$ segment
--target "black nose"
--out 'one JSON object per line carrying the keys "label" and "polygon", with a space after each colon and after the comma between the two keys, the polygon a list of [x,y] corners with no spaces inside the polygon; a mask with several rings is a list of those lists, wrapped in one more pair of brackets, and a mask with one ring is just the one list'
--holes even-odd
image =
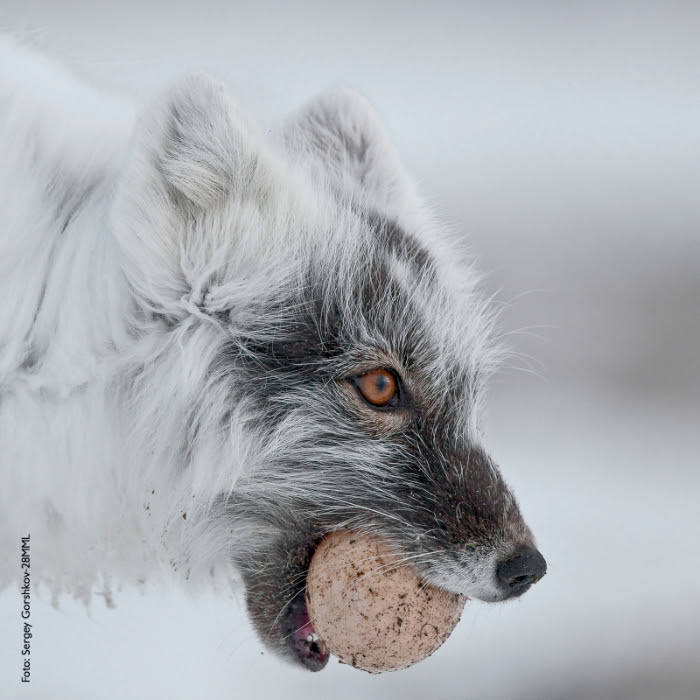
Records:
{"label": "black nose", "polygon": [[547,569],[546,561],[539,551],[532,547],[521,547],[509,558],[499,563],[497,569],[497,578],[502,587],[509,592],[511,597],[521,595],[534,583],[544,576]]}

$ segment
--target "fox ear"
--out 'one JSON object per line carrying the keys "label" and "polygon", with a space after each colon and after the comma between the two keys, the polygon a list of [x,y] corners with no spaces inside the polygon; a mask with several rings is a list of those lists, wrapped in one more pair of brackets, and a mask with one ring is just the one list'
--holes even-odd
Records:
{"label": "fox ear", "polygon": [[298,115],[289,122],[285,130],[285,142],[290,151],[311,156],[317,167],[322,168],[336,186],[347,192],[353,192],[386,213],[394,213],[399,211],[415,198],[414,188],[404,172],[397,155],[375,112],[366,99],[349,89],[341,89],[323,94],[304,108]]}
{"label": "fox ear", "polygon": [[257,162],[256,139],[253,128],[221,84],[204,75],[194,75],[181,80],[144,114],[138,125],[129,173],[142,186],[149,188],[170,187],[200,207],[206,208],[234,191],[242,191],[250,181]]}
{"label": "fox ear", "polygon": [[222,86],[206,76],[193,76],[181,80],[146,110],[136,125],[132,143],[119,176],[110,214],[113,232],[123,255],[123,264],[130,283],[144,303],[158,306],[169,305],[189,294],[195,285],[194,280],[224,246],[233,247],[236,243],[232,227],[222,224],[225,211],[232,217],[235,209],[252,199],[263,200],[274,179],[275,165],[254,128]]}

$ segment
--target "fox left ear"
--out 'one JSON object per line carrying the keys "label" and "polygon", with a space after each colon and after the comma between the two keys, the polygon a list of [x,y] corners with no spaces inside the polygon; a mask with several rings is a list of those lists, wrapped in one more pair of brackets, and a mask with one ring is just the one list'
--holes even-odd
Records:
{"label": "fox left ear", "polygon": [[257,136],[252,125],[242,113],[223,85],[204,75],[192,75],[181,80],[144,114],[137,129],[132,165],[148,180],[143,184],[169,186],[195,204],[204,209],[233,192],[243,193],[252,178],[258,158]]}
{"label": "fox left ear", "polygon": [[330,177],[333,184],[342,191],[354,193],[386,214],[396,214],[408,207],[414,207],[416,199],[413,185],[406,175],[395,151],[373,108],[365,98],[348,89],[339,89],[321,95],[307,106],[287,124],[284,135],[286,145],[292,153],[310,156],[319,171]]}
{"label": "fox left ear", "polygon": [[197,287],[198,277],[224,247],[229,253],[237,246],[236,232],[232,226],[210,225],[212,220],[218,220],[226,208],[241,207],[254,201],[262,205],[270,199],[270,191],[276,181],[277,163],[265,147],[255,128],[242,113],[224,87],[206,76],[196,75],[179,81],[144,112],[136,125],[132,143],[119,176],[111,210],[111,224],[122,253],[123,266],[133,288],[145,303],[156,308],[171,307]]}

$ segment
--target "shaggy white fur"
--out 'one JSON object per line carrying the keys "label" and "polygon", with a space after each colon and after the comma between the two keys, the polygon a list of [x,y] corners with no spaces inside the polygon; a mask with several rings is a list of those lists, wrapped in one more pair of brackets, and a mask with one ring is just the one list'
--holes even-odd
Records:
{"label": "shaggy white fur", "polygon": [[[272,139],[264,140],[222,87],[203,75],[182,80],[135,119],[132,108],[81,84],[51,62],[5,37],[0,40],[0,409],[0,588],[19,581],[19,538],[31,532],[34,580],[87,598],[97,580],[142,581],[176,571],[191,580],[211,580],[213,570],[229,576],[232,550],[254,545],[265,526],[238,524],[234,530],[209,514],[217,498],[235,491],[241,480],[281,502],[295,487],[264,474],[270,455],[295,446],[306,426],[291,413],[272,439],[261,441],[250,418],[246,388],[224,372],[212,372],[219,354],[239,328],[256,328],[259,340],[274,337],[276,317],[260,309],[274,307],[275,291],[304,284],[303,271],[309,257],[326,261],[330,285],[354,284],[359,247],[373,245],[358,213],[378,209],[420,236],[440,269],[440,285],[421,279],[398,257],[392,261],[393,274],[421,310],[427,342],[444,349],[431,360],[436,397],[455,360],[472,379],[464,396],[464,434],[476,441],[480,390],[497,357],[491,342],[492,314],[475,294],[475,274],[465,271],[465,254],[437,226],[416,195],[370,108],[361,97],[342,91],[324,96],[294,117]],[[326,125],[342,123],[343,142],[328,130],[325,153],[315,146]],[[371,465],[381,450],[378,446],[365,462]]]}

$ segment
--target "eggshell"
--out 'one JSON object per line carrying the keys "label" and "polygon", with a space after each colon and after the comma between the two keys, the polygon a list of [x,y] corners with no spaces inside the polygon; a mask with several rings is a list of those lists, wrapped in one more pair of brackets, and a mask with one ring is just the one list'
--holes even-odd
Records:
{"label": "eggshell", "polygon": [[399,559],[380,538],[355,535],[350,530],[329,533],[321,542],[312,558],[306,584],[306,605],[315,631],[328,647],[342,662],[372,673],[406,668],[431,655],[448,637],[459,620],[465,603],[465,597],[425,584],[410,566],[396,563]]}

